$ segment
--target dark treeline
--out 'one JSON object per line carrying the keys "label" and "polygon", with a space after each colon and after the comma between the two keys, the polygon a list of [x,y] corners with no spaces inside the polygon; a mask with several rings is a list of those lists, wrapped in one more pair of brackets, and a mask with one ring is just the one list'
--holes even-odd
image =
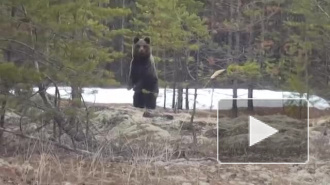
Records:
{"label": "dark treeline", "polygon": [[[252,81],[255,88],[270,89],[281,89],[316,94],[326,98],[330,98],[329,89],[329,65],[327,52],[329,45],[328,27],[330,18],[328,12],[330,3],[323,1],[305,0],[301,1],[289,0],[278,1],[264,0],[260,1],[248,0],[231,1],[227,0],[177,1],[129,1],[115,1],[112,6],[121,8],[125,7],[133,10],[130,15],[116,19],[111,28],[123,28],[131,30],[134,34],[147,35],[153,37],[154,55],[158,58],[157,66],[163,86],[167,85],[179,87],[193,86],[204,87],[208,80],[209,76],[219,69],[236,69],[235,65],[243,65],[251,62],[259,68],[257,77],[252,74],[252,77],[236,70],[235,75],[227,75],[209,83],[207,87],[233,87],[235,81],[239,87],[250,88]],[[114,72],[116,80],[125,85],[127,78],[127,72],[131,56],[131,35],[118,35],[112,45],[119,51],[124,51],[125,56],[107,65],[107,69]],[[177,14],[174,7],[184,7],[181,16]],[[242,71],[252,71],[243,67]]]}
{"label": "dark treeline", "polygon": [[[168,85],[181,87],[192,86],[204,87],[210,75],[217,70],[227,68],[231,65],[243,65],[247,62],[251,62],[260,67],[260,76],[252,79],[257,88],[280,89],[288,89],[300,92],[316,93],[324,97],[328,97],[329,72],[327,51],[328,45],[328,23],[330,18],[327,12],[329,3],[325,1],[305,0],[301,1],[289,0],[276,1],[266,0],[259,1],[251,0],[173,0],[169,1],[159,0],[154,1],[140,0],[94,0],[62,1],[50,0],[41,2],[34,0],[23,1],[19,0],[9,1],[4,0],[0,5],[1,9],[1,37],[2,61],[11,62],[17,66],[28,66],[34,72],[36,62],[40,66],[39,70],[58,84],[73,86],[79,92],[79,87],[88,86],[113,87],[126,85],[131,54],[132,37],[136,35],[152,37],[153,50],[162,86]],[[212,82],[208,86],[217,87],[232,87],[235,80],[241,88],[248,88],[251,84],[245,75],[235,74],[233,78],[228,75]]]}

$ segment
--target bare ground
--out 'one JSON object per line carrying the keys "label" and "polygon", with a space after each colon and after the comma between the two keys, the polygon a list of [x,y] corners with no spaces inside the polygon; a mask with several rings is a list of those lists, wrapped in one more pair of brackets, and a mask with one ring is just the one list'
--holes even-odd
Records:
{"label": "bare ground", "polygon": [[[219,164],[214,160],[216,156],[216,118],[206,111],[198,111],[193,127],[189,124],[190,114],[183,111],[176,114],[169,110],[158,109],[157,113],[171,115],[175,118],[162,117],[146,118],[142,116],[145,110],[135,109],[128,105],[118,105],[114,106],[104,105],[98,107],[91,122],[93,131],[98,142],[103,144],[92,150],[93,154],[84,156],[56,147],[52,144],[18,137],[9,133],[5,133],[3,142],[0,149],[0,184],[87,184],[134,184],[167,185],[172,184],[177,185],[239,184],[330,184],[330,136],[323,134],[325,126],[329,123],[330,117],[322,116],[310,120],[310,162],[305,165],[230,165]],[[52,126],[43,128],[37,133],[28,131],[37,128],[38,124],[32,124],[24,125],[24,132],[34,137],[46,139],[52,139]],[[15,132],[19,130],[17,119],[13,113],[7,113],[7,128]],[[63,135],[61,143],[72,147],[70,139]],[[193,144],[192,130],[196,131],[197,145]],[[222,118],[222,121],[230,123],[231,118]],[[273,119],[290,119],[283,117],[277,116]]]}

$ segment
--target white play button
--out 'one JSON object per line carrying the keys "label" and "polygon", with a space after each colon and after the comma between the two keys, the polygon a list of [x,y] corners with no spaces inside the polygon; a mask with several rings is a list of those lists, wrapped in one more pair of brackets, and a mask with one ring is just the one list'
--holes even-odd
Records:
{"label": "white play button", "polygon": [[251,116],[249,116],[249,145],[250,147],[263,140],[278,132],[278,130],[266,124],[255,118]]}

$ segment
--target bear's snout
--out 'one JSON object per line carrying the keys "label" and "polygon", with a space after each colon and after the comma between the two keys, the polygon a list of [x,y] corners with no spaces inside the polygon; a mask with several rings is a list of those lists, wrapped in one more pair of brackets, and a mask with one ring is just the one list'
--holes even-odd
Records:
{"label": "bear's snout", "polygon": [[137,51],[137,53],[140,55],[138,56],[149,57],[149,52],[147,48],[143,46],[140,46]]}
{"label": "bear's snout", "polygon": [[142,54],[146,53],[146,51],[143,46],[139,48],[139,53],[143,53]]}

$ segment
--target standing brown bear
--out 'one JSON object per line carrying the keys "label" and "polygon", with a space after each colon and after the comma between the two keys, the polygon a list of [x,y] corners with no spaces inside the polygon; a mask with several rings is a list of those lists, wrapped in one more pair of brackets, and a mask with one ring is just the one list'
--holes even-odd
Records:
{"label": "standing brown bear", "polygon": [[133,88],[134,92],[133,101],[133,107],[152,109],[156,109],[156,100],[159,92],[158,81],[158,77],[157,72],[155,67],[154,58],[153,59],[150,43],[150,38],[146,37],[142,39],[135,37],[133,41],[132,56],[132,60],[130,65],[128,89],[129,90]]}

